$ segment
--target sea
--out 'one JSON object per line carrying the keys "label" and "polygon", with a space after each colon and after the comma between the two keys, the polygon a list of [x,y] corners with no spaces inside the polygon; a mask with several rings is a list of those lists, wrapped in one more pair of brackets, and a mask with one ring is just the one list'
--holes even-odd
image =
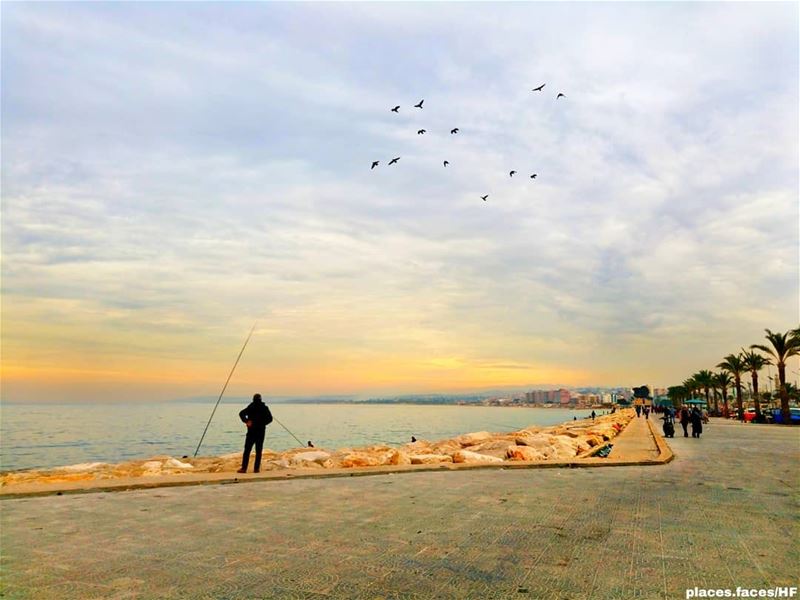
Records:
{"label": "sea", "polygon": [[[0,408],[0,471],[7,471],[94,462],[113,463],[165,455],[176,457],[193,456],[214,407],[213,403],[175,402],[143,403],[121,404],[3,404]],[[319,404],[268,403],[275,420],[267,429],[265,447],[277,451],[304,446],[310,441],[318,448],[332,449],[380,444],[397,446],[410,442],[412,437],[432,441],[476,431],[509,432],[531,425],[547,426],[587,417],[592,410],[446,405],[329,403]],[[221,403],[217,408],[197,456],[222,455],[241,451],[246,430],[237,414],[246,405]]]}

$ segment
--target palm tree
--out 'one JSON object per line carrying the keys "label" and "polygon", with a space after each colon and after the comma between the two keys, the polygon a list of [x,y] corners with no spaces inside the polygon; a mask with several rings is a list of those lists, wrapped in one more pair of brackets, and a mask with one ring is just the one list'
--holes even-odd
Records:
{"label": "palm tree", "polygon": [[728,402],[728,397],[727,393],[729,388],[733,382],[731,375],[727,371],[723,371],[715,375],[717,385],[721,390],[723,401],[723,414],[726,419],[729,415]]}
{"label": "palm tree", "polygon": [[747,370],[741,355],[736,355],[730,354],[724,358],[723,362],[717,365],[717,367],[733,375],[736,389],[738,414],[740,422],[744,420],[744,415],[742,401],[741,374]]}
{"label": "palm tree", "polygon": [[693,376],[685,380],[681,385],[686,389],[690,399],[693,399],[697,391],[698,387],[697,383]]}
{"label": "palm tree", "polygon": [[674,407],[678,408],[683,400],[687,399],[687,397],[690,393],[684,385],[677,386],[672,386],[667,389],[667,395],[672,402]]}
{"label": "palm tree", "polygon": [[762,421],[761,406],[759,397],[758,378],[758,371],[762,369],[766,366],[772,364],[769,359],[757,353],[752,350],[748,351],[742,349],[742,358],[745,365],[746,369],[750,371],[752,379],[752,391],[756,412],[756,420]]}
{"label": "palm tree", "polygon": [[712,372],[711,384],[711,388],[712,396],[714,400],[714,416],[720,416],[719,405],[719,383],[717,378],[717,374]]}
{"label": "palm tree", "polygon": [[790,424],[790,415],[788,397],[785,385],[785,374],[786,360],[793,356],[800,354],[800,335],[797,334],[797,330],[791,330],[785,333],[774,333],[765,328],[766,338],[772,346],[771,348],[767,346],[758,344],[751,345],[751,348],[760,350],[770,355],[774,358],[778,371],[780,386],[781,411],[783,418],[783,423],[787,425]]}
{"label": "palm tree", "polygon": [[710,371],[705,369],[700,371],[693,376],[697,383],[703,388],[706,399],[706,406],[710,409],[710,389],[714,382],[714,374]]}

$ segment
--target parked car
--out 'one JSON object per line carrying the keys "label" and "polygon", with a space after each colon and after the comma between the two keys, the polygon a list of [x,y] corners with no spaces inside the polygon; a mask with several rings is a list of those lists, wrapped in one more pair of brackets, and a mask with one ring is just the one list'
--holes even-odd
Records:
{"label": "parked car", "polygon": [[756,409],[754,408],[748,408],[744,410],[744,418],[745,422],[751,422],[755,419],[756,415]]}
{"label": "parked car", "polygon": [[[800,407],[789,407],[790,415],[790,424],[800,424]],[[774,423],[783,424],[783,416],[780,409],[775,409],[772,414]]]}

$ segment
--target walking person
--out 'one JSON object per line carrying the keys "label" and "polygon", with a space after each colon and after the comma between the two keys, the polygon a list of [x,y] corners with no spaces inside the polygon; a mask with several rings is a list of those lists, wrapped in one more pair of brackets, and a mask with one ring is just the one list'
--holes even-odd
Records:
{"label": "walking person", "polygon": [[637,418],[639,418],[641,414],[641,406],[637,404],[635,407],[636,414]]}
{"label": "walking person", "polygon": [[596,414],[594,410],[592,410],[591,415],[592,420],[594,421],[596,417]]}
{"label": "walking person", "polygon": [[645,419],[647,419],[649,418],[650,408],[646,406],[644,408],[644,413]]}
{"label": "walking person", "polygon": [[680,423],[683,429],[684,437],[688,437],[688,426],[690,422],[690,414],[689,410],[686,405],[681,407],[680,414]]}
{"label": "walking person", "polygon": [[241,468],[237,473],[246,473],[252,448],[255,446],[256,454],[255,453],[254,472],[257,473],[260,471],[262,452],[266,426],[271,423],[273,419],[269,408],[262,402],[262,398],[260,394],[255,394],[251,403],[244,409],[239,414],[240,419],[247,425],[247,431]]}
{"label": "walking person", "polygon": [[692,437],[699,438],[702,432],[703,427],[702,418],[702,413],[697,407],[693,407],[691,415]]}

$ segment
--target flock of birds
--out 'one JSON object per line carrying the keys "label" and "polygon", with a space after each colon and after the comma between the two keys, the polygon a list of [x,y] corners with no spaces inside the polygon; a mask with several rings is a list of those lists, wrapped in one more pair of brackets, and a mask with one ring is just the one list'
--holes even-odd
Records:
{"label": "flock of birds", "polygon": [[[534,92],[542,92],[546,84],[541,84],[541,85],[530,90]],[[388,163],[389,166],[397,163],[401,157],[396,157],[391,159]],[[372,162],[370,170],[374,169],[381,163],[378,159]],[[459,133],[459,128],[455,127],[450,130],[450,135],[455,135]],[[418,109],[423,109],[424,98],[418,104],[412,105]],[[398,113],[401,107],[402,106],[398,105],[390,109],[391,112]],[[563,93],[559,92],[556,97],[556,100],[567,97]],[[417,131],[417,135],[423,135],[427,132],[424,128]],[[512,169],[509,173],[509,177],[513,177],[518,171]],[[450,164],[448,160],[444,160],[442,165],[446,168]],[[529,179],[536,179],[538,173],[532,173]],[[483,201],[487,201],[489,196],[488,194],[480,197]]]}

